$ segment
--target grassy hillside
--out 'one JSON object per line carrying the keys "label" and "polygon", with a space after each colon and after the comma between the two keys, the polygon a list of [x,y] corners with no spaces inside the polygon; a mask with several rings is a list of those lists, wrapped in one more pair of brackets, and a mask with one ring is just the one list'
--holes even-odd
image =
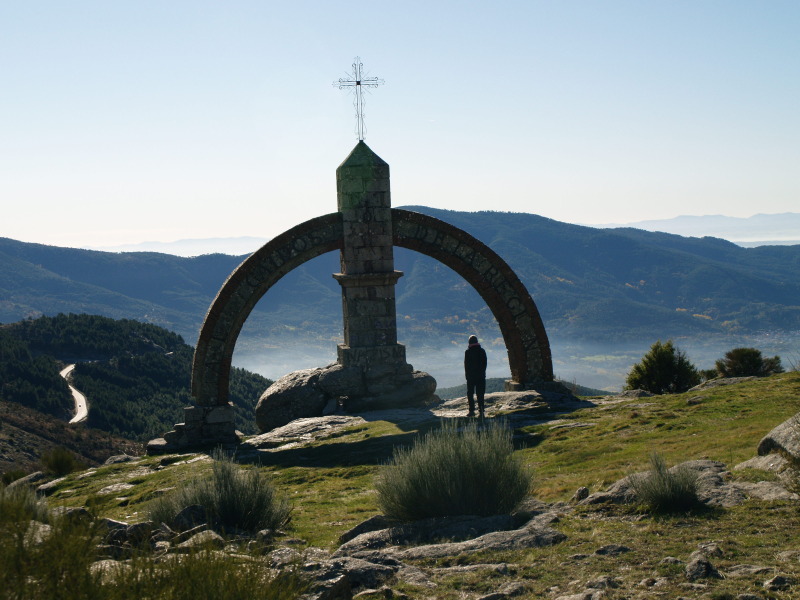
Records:
{"label": "grassy hillside", "polygon": [[[413,597],[457,598],[478,596],[495,590],[510,580],[525,582],[525,598],[556,597],[603,576],[613,576],[616,587],[608,598],[694,597],[733,598],[745,591],[780,600],[792,598],[791,592],[764,592],[761,582],[771,575],[753,575],[687,584],[681,566],[661,562],[667,556],[677,557],[685,562],[700,543],[715,541],[723,553],[712,561],[722,571],[741,564],[762,565],[798,579],[800,564],[789,555],[800,546],[800,513],[797,502],[748,500],[741,506],[656,518],[622,505],[563,509],[553,527],[568,536],[565,542],[543,549],[495,551],[436,559],[416,559],[413,564],[429,573],[438,585],[434,590],[422,590],[403,583],[395,587]],[[754,456],[758,442],[768,431],[800,410],[800,373],[792,372],[744,383],[686,394],[636,399],[598,399],[575,411],[517,431],[518,455],[535,471],[534,497],[547,502],[568,501],[579,485],[596,492],[625,475],[646,469],[649,452],[659,450],[670,464],[704,457],[728,464],[728,479],[752,481],[773,479],[775,474],[753,470],[733,471],[733,466]],[[311,545],[334,550],[338,535],[378,511],[373,486],[375,473],[397,445],[408,445],[419,433],[437,425],[436,418],[413,425],[403,421],[373,420],[312,442],[300,440],[262,454],[259,468],[271,473],[280,488],[291,496],[295,511],[290,534]],[[208,468],[208,463],[147,458],[135,464],[104,467],[86,475],[69,476],[50,497],[50,504],[70,506],[90,504],[99,514],[131,521],[144,518],[148,504],[163,489],[178,485]],[[610,543],[627,546],[625,553],[602,556],[594,552]],[[133,486],[122,492],[102,494],[100,490],[121,480]],[[663,578],[658,588],[643,589],[640,581]],[[440,571],[455,566],[465,567],[459,571]]]}

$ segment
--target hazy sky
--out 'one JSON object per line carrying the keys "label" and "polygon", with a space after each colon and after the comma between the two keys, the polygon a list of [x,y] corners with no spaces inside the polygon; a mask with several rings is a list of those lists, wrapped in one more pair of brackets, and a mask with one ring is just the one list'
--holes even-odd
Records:
{"label": "hazy sky", "polygon": [[360,55],[368,74],[384,78],[386,84],[366,98],[367,144],[391,165],[393,205],[419,204],[448,209],[523,211],[577,223],[627,222],[689,214],[748,215],[800,211],[800,1],[731,1],[412,1],[334,2],[322,1],[4,1],[0,5],[0,236],[59,245],[88,246],[200,237],[273,236],[312,217],[336,211],[335,169],[356,143],[352,98],[331,85]]}

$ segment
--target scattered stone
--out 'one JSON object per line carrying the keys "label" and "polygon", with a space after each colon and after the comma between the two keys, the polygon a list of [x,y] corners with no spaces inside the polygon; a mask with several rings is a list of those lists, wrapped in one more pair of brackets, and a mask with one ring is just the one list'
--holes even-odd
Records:
{"label": "scattered stone", "polygon": [[669,556],[667,556],[660,561],[660,564],[667,564],[680,565],[685,563],[681,560],[675,557]]}
{"label": "scattered stone", "polygon": [[764,599],[761,595],[750,593],[743,593],[738,595],[737,594],[736,600],[764,600]]}
{"label": "scattered stone", "polygon": [[[36,489],[36,493],[46,496],[50,496],[57,488],[62,482],[66,480],[66,475],[65,477],[61,477],[40,485]],[[128,485],[126,484],[116,484],[119,485]],[[98,494],[103,492],[101,490]]]}
{"label": "scattered stone", "polygon": [[295,549],[284,547],[271,551],[268,555],[268,559],[272,568],[278,569],[287,567],[293,564],[299,564],[302,558],[302,554]]}
{"label": "scattered stone", "polygon": [[55,507],[51,511],[56,518],[61,517],[72,523],[82,522],[86,523],[90,521],[92,517],[88,510],[84,507],[68,507],[63,506],[59,507]]}
{"label": "scattered stone", "polygon": [[585,499],[589,496],[589,488],[585,486],[580,486],[573,495],[571,501],[576,502],[581,501]]}
{"label": "scattered stone", "polygon": [[534,527],[528,526],[520,529],[509,531],[492,532],[468,541],[413,547],[398,553],[399,559],[439,558],[488,550],[497,551],[550,546],[565,541],[566,535],[548,527]]}
{"label": "scattered stone", "polygon": [[134,487],[133,484],[121,482],[107,486],[101,489],[96,493],[99,495],[108,495],[123,492],[128,490]]}
{"label": "scattered stone", "polygon": [[688,391],[691,392],[699,391],[721,386],[733,385],[744,382],[755,380],[758,377],[752,376],[745,377],[717,378],[705,381],[700,384],[689,389]]}
{"label": "scattered stone", "polygon": [[796,501],[800,498],[797,493],[791,492],[778,482],[761,481],[759,482],[734,482],[730,485],[743,493],[749,497],[769,501],[777,501],[781,500]]}
{"label": "scattered stone", "polygon": [[610,544],[601,547],[596,550],[594,554],[596,555],[609,556],[615,556],[624,553],[628,552],[632,549],[626,546],[617,544]]}
{"label": "scattered stone", "polygon": [[386,565],[382,565],[351,557],[340,557],[329,560],[308,562],[302,565],[302,570],[318,580],[338,580],[339,575],[345,578],[348,589],[375,589],[381,586],[394,575],[395,569]]}
{"label": "scattered stone", "polygon": [[186,541],[179,544],[173,550],[177,552],[190,552],[202,547],[210,547],[216,549],[223,549],[225,546],[225,540],[217,533],[211,530],[206,530],[194,535]]}
{"label": "scattered stone", "polygon": [[648,588],[653,587],[656,583],[657,582],[656,578],[650,577],[642,580],[638,583],[638,587]]}
{"label": "scattered stone", "polygon": [[688,406],[694,406],[702,403],[704,399],[702,396],[697,396],[689,398],[686,402]]}
{"label": "scattered stone", "polygon": [[589,555],[585,554],[574,554],[568,557],[571,560],[579,561],[577,560],[583,560],[589,557]]}
{"label": "scattered stone", "polygon": [[603,575],[586,583],[586,588],[597,589],[614,589],[620,587],[620,583],[619,580],[614,578],[607,575]]}
{"label": "scattered stone", "polygon": [[204,531],[210,530],[207,524],[204,523],[185,531],[176,534],[171,540],[173,544],[179,544],[189,539],[195,535]]}
{"label": "scattered stone", "polygon": [[651,397],[654,395],[644,390],[638,389],[631,390],[625,390],[616,396],[622,398],[634,398]]}
{"label": "scattered stone", "polygon": [[703,556],[708,557],[722,557],[724,553],[718,542],[711,541],[709,542],[705,542],[698,544],[698,550]]}
{"label": "scattered stone", "polygon": [[15,480],[9,484],[6,489],[11,490],[20,487],[28,486],[33,488],[33,485],[43,481],[49,477],[43,472],[37,471]]}
{"label": "scattered stone", "polygon": [[603,596],[603,591],[586,591],[576,594],[572,594],[558,597],[554,600],[601,600]]}
{"label": "scattered stone", "polygon": [[689,582],[694,582],[700,579],[721,579],[722,577],[718,571],[709,560],[699,553],[694,553],[685,567],[684,571],[686,578]]}
{"label": "scattered stone", "polygon": [[413,566],[404,566],[397,570],[395,575],[398,580],[409,585],[413,585],[418,587],[431,588],[437,587],[437,584],[430,580],[426,574],[420,568]]}
{"label": "scattered stone", "polygon": [[343,544],[364,533],[388,528],[393,524],[392,521],[382,514],[372,516],[340,535],[338,543]]}
{"label": "scattered stone", "polygon": [[788,460],[779,454],[768,454],[761,456],[757,456],[734,466],[733,470],[753,469],[776,473],[782,472],[789,464]]}
{"label": "scattered stone", "polygon": [[772,567],[744,564],[740,564],[731,567],[725,570],[726,577],[738,577],[767,574],[776,570]]}
{"label": "scattered stone", "polygon": [[426,543],[436,540],[448,539],[453,540],[466,540],[486,533],[512,529],[515,520],[509,515],[498,515],[483,517],[465,515],[461,516],[433,518],[397,525],[393,527],[362,533],[343,544],[333,556],[346,556],[362,550],[384,548],[389,546]]}
{"label": "scattered stone", "polygon": [[507,575],[509,572],[509,567],[507,563],[488,564],[480,563],[479,564],[461,565],[431,569],[432,572],[439,575],[449,575],[460,574],[478,571],[489,571],[501,575]]}
{"label": "scattered stone", "polygon": [[800,561],[800,550],[786,550],[788,551],[783,551],[777,554],[776,558],[781,561]]}
{"label": "scattered stone", "polygon": [[625,477],[612,484],[605,492],[596,492],[591,494],[579,502],[580,505],[591,505],[608,503],[617,504],[629,504],[635,501],[635,494],[630,484],[631,478],[637,475],[632,476]]}
{"label": "scattered stone", "polygon": [[135,456],[131,456],[126,454],[110,456],[104,463],[104,465],[110,465],[136,461],[140,460],[140,458]]}
{"label": "scattered stone", "polygon": [[783,591],[788,589],[796,584],[795,578],[783,575],[777,575],[764,582],[763,587],[769,591]]}

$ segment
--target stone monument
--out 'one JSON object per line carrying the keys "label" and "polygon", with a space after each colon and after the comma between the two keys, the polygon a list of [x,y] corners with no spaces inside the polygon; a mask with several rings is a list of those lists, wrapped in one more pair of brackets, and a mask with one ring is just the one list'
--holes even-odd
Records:
{"label": "stone monument", "polygon": [[296,372],[281,378],[262,395],[256,409],[256,423],[263,432],[301,417],[316,416],[338,410],[352,411],[424,404],[435,401],[436,380],[426,373],[414,370],[406,361],[405,347],[397,342],[395,286],[402,273],[394,268],[389,166],[361,140],[336,172],[338,211],[341,216],[343,246],[340,252],[341,272],[332,275],[341,284],[344,331],[344,343],[338,346],[337,362],[327,367]]}
{"label": "stone monument", "polygon": [[402,273],[394,269],[393,246],[408,248],[437,259],[463,277],[484,299],[497,321],[507,349],[511,378],[506,383],[506,390],[552,389],[554,385],[549,343],[537,307],[517,276],[499,255],[466,232],[427,215],[391,208],[389,166],[364,143],[362,88],[380,86],[382,79],[364,77],[358,57],[353,65],[353,77],[334,81],[334,87],[355,90],[358,144],[336,172],[338,211],[305,222],[274,238],[245,260],[226,280],[208,311],[201,329],[194,356],[191,391],[196,404],[185,408],[185,420],[171,431],[147,444],[147,452],[153,454],[216,446],[236,446],[240,436],[234,425],[234,408],[227,399],[233,349],[243,324],[256,304],[285,274],[311,259],[331,251],[340,250],[341,272],[333,275],[341,285],[345,343],[338,345],[337,360],[333,365],[291,373],[279,379],[263,393],[256,409],[256,422],[263,432],[298,418],[317,416],[339,410],[351,411],[420,405],[435,401],[436,380],[406,363],[405,347],[397,342],[395,286]]}

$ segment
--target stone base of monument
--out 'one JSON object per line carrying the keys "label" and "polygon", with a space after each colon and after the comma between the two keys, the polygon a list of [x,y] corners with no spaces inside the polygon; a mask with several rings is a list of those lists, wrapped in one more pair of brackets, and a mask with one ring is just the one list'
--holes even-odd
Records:
{"label": "stone base of monument", "polygon": [[521,383],[511,380],[504,381],[504,391],[509,392],[529,391],[550,392],[571,396],[573,395],[572,391],[559,381],[536,381],[528,383]]}
{"label": "stone base of monument", "polygon": [[435,396],[436,382],[432,376],[424,372],[413,370],[412,366],[405,363],[371,365],[368,369],[335,363],[326,367],[297,371],[281,377],[262,394],[256,408],[256,424],[263,433],[299,418],[316,417],[337,412],[357,412],[390,408],[403,408],[424,406],[436,403],[440,400]]}
{"label": "stone base of monument", "polygon": [[235,430],[233,406],[229,404],[220,406],[190,406],[184,408],[184,422],[175,425],[175,429],[164,434],[163,438],[158,438],[148,442],[146,450],[148,455],[171,453],[207,449],[211,449],[215,447],[232,448],[239,444],[241,440],[241,434]]}

